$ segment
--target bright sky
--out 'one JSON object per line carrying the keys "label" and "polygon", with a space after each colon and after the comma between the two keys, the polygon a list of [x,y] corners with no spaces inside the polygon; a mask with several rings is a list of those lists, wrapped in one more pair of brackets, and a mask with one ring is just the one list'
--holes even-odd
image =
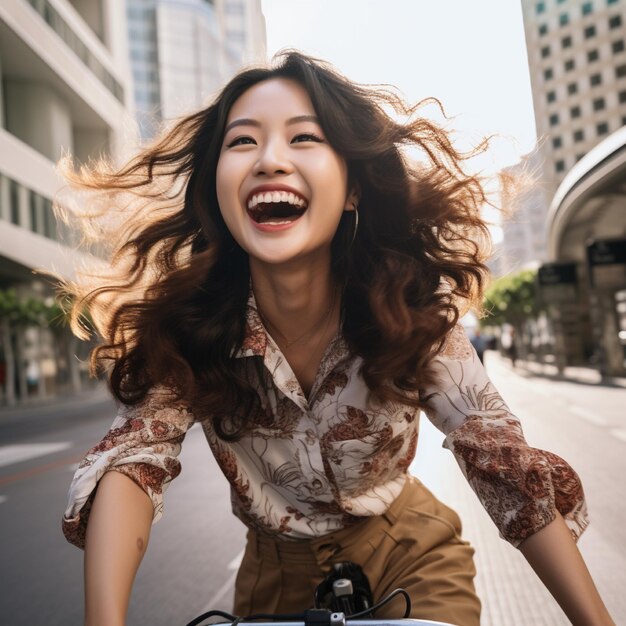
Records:
{"label": "bright sky", "polygon": [[[450,126],[458,132],[459,147],[465,148],[487,135],[498,134],[501,138],[494,142],[490,156],[477,161],[476,168],[493,173],[518,161],[519,157],[532,149],[536,139],[520,0],[261,0],[267,27],[268,52],[270,56],[282,48],[293,47],[328,61],[349,78],[360,83],[386,83],[396,86],[411,103],[432,95],[441,100],[448,116],[455,117]],[[425,114],[439,120],[434,109],[427,109]]]}

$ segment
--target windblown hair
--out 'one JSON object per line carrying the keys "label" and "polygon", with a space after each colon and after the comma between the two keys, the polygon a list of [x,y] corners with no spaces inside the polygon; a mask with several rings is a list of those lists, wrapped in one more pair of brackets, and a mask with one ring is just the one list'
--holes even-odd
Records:
{"label": "windblown hair", "polygon": [[[332,244],[333,273],[343,290],[342,330],[351,351],[363,358],[362,377],[379,401],[399,401],[419,407],[418,391],[434,380],[429,364],[462,313],[479,303],[487,270],[483,263],[490,250],[490,236],[480,211],[486,199],[480,179],[465,173],[461,164],[470,155],[458,153],[444,129],[416,113],[421,104],[410,108],[391,90],[355,85],[322,62],[291,50],[276,57],[272,67],[247,69],[232,78],[209,107],[179,121],[156,142],[119,169],[101,161],[74,172],[68,160],[61,166],[73,189],[96,193],[102,208],[87,219],[110,247],[110,268],[64,286],[73,298],[72,326],[76,334],[84,333],[84,320],[89,319],[101,339],[91,356],[92,371],[107,370],[112,393],[124,404],[138,403],[155,384],[167,384],[190,403],[200,419],[212,419],[218,435],[232,441],[253,426],[246,418],[255,395],[232,356],[243,343],[250,275],[247,255],[233,239],[220,214],[216,192],[216,170],[229,110],[248,88],[273,77],[295,80],[307,91],[329,144],[347,161],[349,181],[360,186],[359,225],[353,242],[353,216],[345,211]],[[404,149],[418,149],[423,157],[420,166],[411,164]],[[403,121],[392,119],[390,109]]]}

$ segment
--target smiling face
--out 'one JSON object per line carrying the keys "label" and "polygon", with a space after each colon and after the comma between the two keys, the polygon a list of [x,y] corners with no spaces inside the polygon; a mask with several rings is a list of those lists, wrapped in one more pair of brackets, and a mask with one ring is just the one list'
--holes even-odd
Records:
{"label": "smiling face", "polygon": [[252,259],[271,264],[285,263],[319,253],[330,255],[330,246],[343,211],[352,209],[356,204],[356,195],[348,192],[346,161],[330,145],[323,134],[307,91],[295,81],[278,78],[262,82],[250,88],[235,102],[230,111],[216,172],[217,195],[221,213],[233,237]]}

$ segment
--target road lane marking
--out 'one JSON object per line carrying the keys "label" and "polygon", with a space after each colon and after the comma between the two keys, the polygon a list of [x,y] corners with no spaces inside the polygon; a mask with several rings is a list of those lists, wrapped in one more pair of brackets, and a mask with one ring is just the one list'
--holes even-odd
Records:
{"label": "road lane marking", "polygon": [[65,466],[76,462],[82,460],[83,454],[79,457],[74,456],[69,458],[65,458],[54,462],[39,466],[14,474],[0,478],[0,486],[2,485],[9,484],[35,476],[39,474]]}
{"label": "road lane marking", "polygon": [[626,429],[613,429],[610,431],[613,436],[625,442],[626,442]]}
{"label": "road lane marking", "polygon": [[7,496],[1,495],[0,496],[0,504],[1,504],[7,501]]}
{"label": "road lane marking", "polygon": [[73,444],[70,442],[57,442],[55,443],[25,444],[17,444],[0,447],[0,467],[11,465],[42,456],[52,454],[70,448]]}
{"label": "road lane marking", "polygon": [[567,408],[568,411],[590,423],[590,424],[594,424],[597,426],[606,426],[607,422],[604,418],[590,411],[579,406],[575,406],[570,404]]}
{"label": "road lane marking", "polygon": [[228,564],[227,568],[232,571],[233,570],[237,570],[241,564],[244,555],[244,551],[242,548],[242,551]]}

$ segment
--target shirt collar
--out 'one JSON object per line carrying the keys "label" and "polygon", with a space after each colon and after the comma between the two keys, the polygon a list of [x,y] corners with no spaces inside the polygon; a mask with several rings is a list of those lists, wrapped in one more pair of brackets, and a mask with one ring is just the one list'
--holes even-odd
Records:
{"label": "shirt collar", "polygon": [[254,356],[264,356],[266,351],[268,338],[259,314],[253,291],[250,288],[246,311],[246,326],[244,339],[240,348],[234,355],[235,358],[249,357]]}

